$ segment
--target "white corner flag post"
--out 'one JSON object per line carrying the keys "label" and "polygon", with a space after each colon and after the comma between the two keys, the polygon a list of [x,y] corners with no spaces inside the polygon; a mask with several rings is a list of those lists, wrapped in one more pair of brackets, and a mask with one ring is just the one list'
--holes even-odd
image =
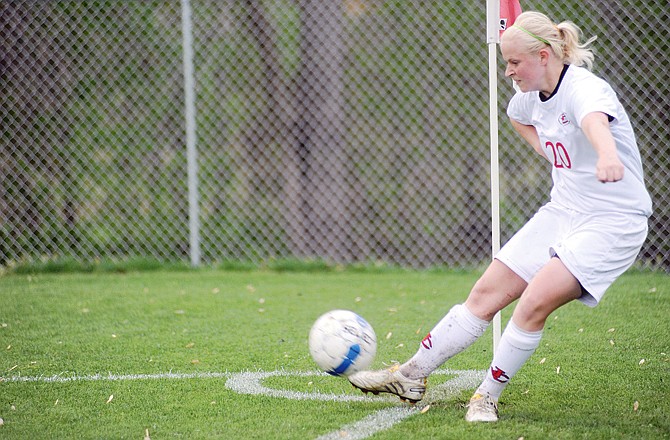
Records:
{"label": "white corner flag post", "polygon": [[[491,165],[491,209],[492,231],[492,258],[494,258],[500,249],[499,174],[498,139],[497,72],[497,45],[500,40],[500,0],[487,0],[487,36],[489,71],[489,104]],[[493,320],[493,352],[497,349],[501,336],[501,313],[497,312]]]}

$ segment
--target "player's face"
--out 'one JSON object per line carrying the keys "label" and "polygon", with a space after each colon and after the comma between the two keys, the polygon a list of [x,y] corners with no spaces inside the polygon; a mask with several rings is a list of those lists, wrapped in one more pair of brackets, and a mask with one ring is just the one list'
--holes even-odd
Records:
{"label": "player's face", "polygon": [[509,38],[503,39],[501,43],[501,50],[503,58],[507,64],[505,75],[513,79],[515,83],[522,92],[527,92],[541,89],[541,83],[543,71],[541,67],[541,58],[539,54],[535,53],[528,53],[515,36]]}

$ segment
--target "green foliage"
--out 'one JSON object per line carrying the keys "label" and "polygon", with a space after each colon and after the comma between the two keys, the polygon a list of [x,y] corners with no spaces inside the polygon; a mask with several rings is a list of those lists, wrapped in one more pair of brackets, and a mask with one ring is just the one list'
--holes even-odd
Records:
{"label": "green foliage", "polygon": [[44,258],[38,261],[28,260],[24,262],[9,262],[7,266],[2,270],[7,273],[26,274],[49,273],[68,273],[109,272],[117,272],[122,273],[135,271],[178,270],[190,270],[190,267],[184,262],[162,262],[155,259],[141,256],[122,260],[102,259],[90,261],[80,261],[73,258],[66,257],[62,258]]}
{"label": "green foliage", "polygon": [[[143,438],[147,430],[151,438],[292,439],[316,438],[399,402],[389,401],[325,402],[237,394],[226,387],[226,374],[249,371],[315,371],[307,350],[307,332],[317,316],[333,308],[348,308],[358,312],[374,325],[380,344],[374,368],[410,357],[424,335],[453,304],[463,301],[478,272],[444,272],[325,270],[312,271],[252,270],[140,271],[73,273],[17,273],[0,276],[0,378],[0,438]],[[411,417],[376,435],[374,439],[436,438],[443,439],[516,438],[667,438],[670,431],[669,414],[670,330],[666,324],[670,305],[670,283],[667,275],[632,270],[610,289],[601,305],[594,310],[573,302],[550,317],[541,346],[510,384],[501,401],[502,420],[494,425],[471,425],[462,420],[470,390],[450,399],[432,401],[429,411]],[[325,376],[267,378],[263,385],[272,388],[359,396],[344,380]],[[81,380],[62,383],[9,381],[14,377],[28,377],[161,374],[223,372],[224,378]],[[491,357],[490,330],[479,342],[444,365],[452,369],[485,369]],[[434,386],[445,380],[438,375],[428,384]],[[504,310],[504,322],[511,311]]]}

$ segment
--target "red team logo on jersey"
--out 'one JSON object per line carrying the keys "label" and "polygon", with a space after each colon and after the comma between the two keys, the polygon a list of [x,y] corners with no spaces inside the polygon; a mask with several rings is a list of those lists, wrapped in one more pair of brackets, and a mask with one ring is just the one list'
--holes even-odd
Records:
{"label": "red team logo on jersey", "polygon": [[505,383],[509,381],[509,377],[503,370],[496,366],[494,368],[492,365],[491,369],[491,373],[494,380],[501,383]]}
{"label": "red team logo on jersey", "polygon": [[432,337],[430,333],[428,333],[424,338],[421,343],[424,348],[428,350],[430,350],[432,347]]}
{"label": "red team logo on jersey", "polygon": [[568,118],[566,113],[564,111],[559,117],[559,123],[564,126],[570,124],[570,120]]}

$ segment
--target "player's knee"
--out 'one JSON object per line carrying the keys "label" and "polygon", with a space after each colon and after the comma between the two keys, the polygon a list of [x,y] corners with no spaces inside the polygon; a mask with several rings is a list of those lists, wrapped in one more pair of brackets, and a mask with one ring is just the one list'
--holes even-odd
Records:
{"label": "player's knee", "polygon": [[529,295],[523,294],[514,311],[513,318],[515,323],[525,329],[532,328],[542,328],[548,316],[555,310],[549,306],[539,295]]}
{"label": "player's knee", "polygon": [[488,290],[482,287],[479,282],[473,286],[467,299],[465,303],[466,307],[474,314],[480,318],[488,320],[487,301],[489,299],[490,295]]}
{"label": "player's knee", "polygon": [[498,287],[480,281],[473,286],[465,304],[469,311],[481,319],[489,321],[493,319],[494,315],[508,304],[517,299],[512,293],[503,291]]}

